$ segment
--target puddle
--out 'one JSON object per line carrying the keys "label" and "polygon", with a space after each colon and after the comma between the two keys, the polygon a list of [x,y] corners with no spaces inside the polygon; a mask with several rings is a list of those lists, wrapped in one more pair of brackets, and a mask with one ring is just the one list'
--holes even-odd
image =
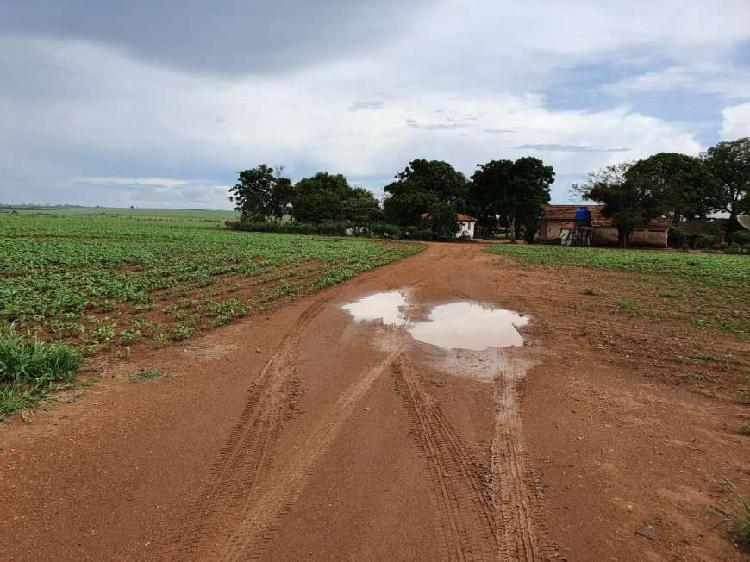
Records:
{"label": "puddle", "polygon": [[373,294],[343,306],[342,308],[348,311],[352,316],[355,322],[368,322],[381,320],[385,325],[405,325],[408,320],[406,313],[408,306],[408,301],[406,295],[400,291],[391,291]]}
{"label": "puddle", "polygon": [[523,345],[523,338],[517,329],[528,324],[529,318],[513,311],[488,307],[475,302],[457,302],[435,306],[430,312],[427,321],[412,323],[407,329],[412,337],[416,340],[446,349],[463,349],[475,351],[482,351],[491,348],[519,347]]}
{"label": "puddle", "polygon": [[380,321],[386,325],[405,326],[410,335],[416,340],[448,350],[455,349],[482,351],[493,348],[519,347],[523,345],[523,338],[517,329],[528,324],[529,318],[513,311],[486,306],[476,302],[466,301],[437,305],[430,310],[426,321],[408,321],[409,299],[404,291],[390,291],[372,294],[341,307],[350,312],[355,322],[369,322]]}

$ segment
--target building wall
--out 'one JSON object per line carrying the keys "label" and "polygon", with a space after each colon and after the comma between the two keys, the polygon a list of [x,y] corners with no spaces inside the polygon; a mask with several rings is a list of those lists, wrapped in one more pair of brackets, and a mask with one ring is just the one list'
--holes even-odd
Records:
{"label": "building wall", "polygon": [[[659,229],[641,228],[634,231],[632,242],[633,245],[639,245],[657,247],[667,247],[667,229]],[[619,243],[618,238],[617,229],[613,227],[594,227],[592,230],[592,245],[598,245],[603,246],[616,245]],[[545,219],[542,223],[540,231],[540,240],[550,242],[559,242],[560,236],[560,232],[562,224],[569,221]]]}
{"label": "building wall", "polygon": [[[667,229],[659,229],[639,228],[634,231],[631,242],[632,245],[636,245],[658,247],[667,247]],[[598,227],[593,229],[592,234],[592,244],[604,246],[617,245],[619,242],[617,229],[613,227]]]}
{"label": "building wall", "polygon": [[543,241],[554,241],[559,240],[560,236],[561,225],[567,221],[546,219],[542,221],[540,232],[540,239]]}
{"label": "building wall", "polygon": [[474,231],[475,223],[470,221],[459,221],[460,230],[456,233],[456,238],[474,238]]}

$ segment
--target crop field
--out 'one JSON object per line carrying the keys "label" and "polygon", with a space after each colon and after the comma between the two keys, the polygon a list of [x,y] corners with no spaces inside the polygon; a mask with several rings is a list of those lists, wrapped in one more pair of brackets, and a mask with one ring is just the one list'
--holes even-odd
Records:
{"label": "crop field", "polygon": [[661,364],[663,374],[674,382],[691,384],[705,391],[748,402],[750,397],[750,256],[707,253],[670,252],[505,244],[490,246],[489,251],[509,258],[503,264],[547,271],[559,279],[559,290],[567,294],[570,320],[581,326],[593,343],[604,355],[625,357],[636,368],[651,368],[654,373]]}
{"label": "crop field", "polygon": [[[698,328],[728,333],[743,341],[750,335],[750,256],[712,253],[665,252],[595,248],[572,248],[556,246],[496,245],[490,247],[490,251],[513,257],[521,263],[536,265],[578,267],[619,273],[618,279],[623,289],[631,286],[637,290],[626,299],[619,298],[620,307],[638,313],[675,320],[686,320]],[[594,293],[596,287],[589,287]]]}
{"label": "crop field", "polygon": [[[33,362],[31,356],[46,356],[46,344],[65,344],[77,355],[91,355],[108,350],[126,356],[136,342],[164,343],[185,339],[197,330],[213,327],[268,307],[280,299],[300,295],[344,280],[358,273],[418,252],[421,246],[378,242],[370,240],[246,233],[224,230],[218,220],[186,220],[180,216],[164,215],[155,220],[143,217],[25,214],[0,214],[0,332],[6,340],[20,335],[31,347],[20,353],[16,344],[14,362]],[[8,384],[21,382],[9,379],[9,360],[0,355],[1,381]]]}

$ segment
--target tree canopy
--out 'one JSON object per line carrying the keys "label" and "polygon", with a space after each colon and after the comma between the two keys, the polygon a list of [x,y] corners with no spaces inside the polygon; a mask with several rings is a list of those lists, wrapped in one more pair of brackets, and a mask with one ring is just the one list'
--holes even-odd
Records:
{"label": "tree canopy", "polygon": [[478,214],[485,220],[491,220],[499,216],[510,229],[512,240],[516,239],[519,231],[523,230],[525,236],[531,243],[538,229],[542,208],[550,199],[550,185],[554,178],[553,167],[544,165],[541,160],[531,157],[524,157],[515,161],[507,160],[495,160],[480,166],[473,176],[468,198],[470,206],[477,209]]}
{"label": "tree canopy", "polygon": [[723,210],[729,214],[729,227],[730,233],[739,228],[736,217],[740,212],[750,211],[750,136],[732,141],[724,141],[709,149],[702,157],[710,170],[720,183],[721,194],[719,210]]}
{"label": "tree canopy", "polygon": [[279,207],[283,204],[281,200],[281,192],[290,189],[291,183],[288,178],[278,177],[273,168],[262,164],[254,168],[240,172],[237,183],[230,190],[229,200],[235,204],[235,210],[240,212],[243,220],[252,221],[265,220],[267,216],[275,215],[281,212]]}
{"label": "tree canopy", "polygon": [[626,175],[628,182],[640,186],[632,186],[642,192],[650,190],[664,212],[672,216],[674,224],[678,224],[683,219],[704,218],[713,211],[721,207],[722,192],[720,183],[701,159],[678,153],[659,153],[637,162],[628,169]]}
{"label": "tree canopy", "polygon": [[586,183],[581,186],[579,190],[584,198],[605,205],[602,212],[605,217],[611,218],[618,231],[619,242],[624,247],[629,245],[633,232],[637,226],[645,224],[650,220],[659,216],[663,213],[663,204],[658,196],[658,192],[652,189],[652,185],[646,182],[636,181],[628,181],[628,174],[634,163],[627,162],[608,166],[590,174]]}
{"label": "tree canopy", "polygon": [[385,191],[391,195],[385,200],[384,207],[386,219],[395,224],[402,226],[415,226],[420,224],[422,214],[429,212],[433,205],[439,202],[445,202],[455,204],[459,203],[465,195],[467,184],[466,177],[446,162],[434,160],[417,159],[410,162],[406,168],[396,176],[397,181],[385,186]]}

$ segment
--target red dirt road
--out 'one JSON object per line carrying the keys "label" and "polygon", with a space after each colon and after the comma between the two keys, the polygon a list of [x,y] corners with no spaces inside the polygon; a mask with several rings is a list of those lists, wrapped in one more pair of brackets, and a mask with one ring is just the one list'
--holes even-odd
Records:
{"label": "red dirt road", "polygon": [[[743,415],[740,407],[658,382],[587,345],[563,303],[581,290],[574,277],[563,283],[549,274],[502,267],[501,259],[483,253],[481,245],[431,245],[422,253],[278,309],[211,332],[183,346],[142,353],[131,360],[102,366],[103,381],[31,418],[29,425],[16,422],[0,429],[0,535],[6,560],[244,560],[492,560],[595,560],[742,559],[714,525],[721,519],[708,509],[725,492],[716,488],[721,476],[747,479],[750,459],[748,440],[726,430],[725,421]],[[415,318],[424,317],[432,305],[468,299],[530,314],[533,322],[523,330],[527,345],[494,357],[447,352],[411,339],[404,329],[354,321],[341,306],[372,292],[408,288]],[[131,373],[152,366],[170,372],[173,378],[131,383]]]}

